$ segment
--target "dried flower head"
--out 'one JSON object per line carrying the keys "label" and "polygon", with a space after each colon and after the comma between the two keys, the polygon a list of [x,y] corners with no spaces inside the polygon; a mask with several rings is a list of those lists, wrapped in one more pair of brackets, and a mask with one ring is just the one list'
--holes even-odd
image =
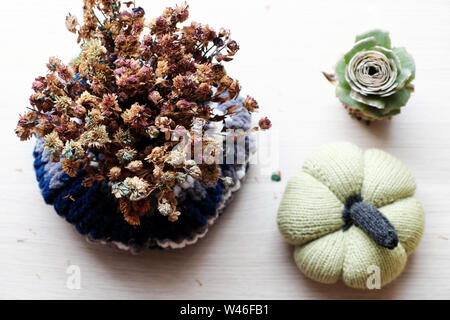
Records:
{"label": "dried flower head", "polygon": [[139,171],[143,168],[144,165],[143,165],[142,161],[138,160],[136,160],[131,162],[125,167],[127,168],[125,169],[129,169],[128,170],[135,173]]}
{"label": "dried flower head", "polygon": [[223,182],[226,187],[230,187],[234,186],[234,182],[232,178],[230,177],[225,177],[224,179],[223,177]]}
{"label": "dried flower head", "polygon": [[107,94],[103,96],[103,99],[100,105],[100,109],[101,109],[104,115],[108,117],[114,114],[115,115],[117,116],[122,111],[119,105],[116,94]]}
{"label": "dried flower head", "polygon": [[71,140],[66,142],[65,146],[62,152],[62,156],[66,159],[76,160],[77,159],[82,159],[84,156],[85,152],[80,142]]}
{"label": "dried flower head", "polygon": [[134,160],[137,154],[137,151],[129,147],[125,147],[127,148],[120,149],[116,154],[118,160],[120,164],[125,164],[130,162]]}
{"label": "dried flower head", "polygon": [[272,126],[272,124],[270,120],[266,117],[264,118],[262,118],[259,122],[259,127],[263,130],[267,130],[271,128]]}
{"label": "dried flower head", "polygon": [[148,182],[140,178],[136,177],[127,178],[122,182],[117,183],[113,185],[112,189],[113,193],[118,199],[123,198],[128,198],[132,201],[138,201],[146,198],[149,194],[149,186]]}
{"label": "dried flower head", "polygon": [[45,136],[45,146],[46,150],[50,153],[53,160],[57,161],[61,160],[59,159],[64,147],[64,144],[60,139],[57,132],[55,131],[54,131],[49,134]]}
{"label": "dried flower head", "polygon": [[121,174],[121,170],[122,171],[120,167],[114,167],[112,168],[111,168],[108,174],[109,179],[112,181],[116,181],[120,178]]}
{"label": "dried flower head", "polygon": [[90,130],[85,131],[79,138],[80,143],[84,146],[86,146],[89,148],[97,149],[101,149],[105,148],[107,144],[111,143],[111,140],[109,138],[106,126],[102,125],[103,126],[97,126],[90,128]]}
{"label": "dried flower head", "polygon": [[244,107],[249,111],[252,112],[256,112],[259,108],[258,102],[253,98],[249,96],[247,96],[243,103]]}
{"label": "dried flower head", "polygon": [[79,168],[79,162],[75,161],[76,160],[64,158],[62,161],[62,167],[65,172],[71,177],[75,177],[77,176],[77,172]]}
{"label": "dried flower head", "polygon": [[79,25],[78,21],[76,17],[69,14],[66,18],[66,27],[70,32],[75,33],[77,32],[77,26]]}

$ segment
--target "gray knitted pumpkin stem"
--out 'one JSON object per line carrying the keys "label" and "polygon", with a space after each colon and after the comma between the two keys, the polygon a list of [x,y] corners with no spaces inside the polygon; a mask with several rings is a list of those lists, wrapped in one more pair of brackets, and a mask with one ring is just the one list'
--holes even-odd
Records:
{"label": "gray knitted pumpkin stem", "polygon": [[394,226],[391,223],[376,207],[363,201],[362,195],[357,195],[348,198],[345,205],[345,209],[343,213],[343,219],[345,223],[344,230],[348,230],[353,225],[354,225],[360,228],[376,243],[381,246],[392,250],[398,246],[398,236]]}

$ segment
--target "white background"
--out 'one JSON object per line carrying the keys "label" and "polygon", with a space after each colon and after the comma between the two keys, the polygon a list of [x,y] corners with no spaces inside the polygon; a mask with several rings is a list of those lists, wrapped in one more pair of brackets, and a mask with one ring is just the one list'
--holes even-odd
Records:
{"label": "white background", "polygon": [[[272,117],[278,140],[271,153],[279,155],[279,164],[271,163],[282,171],[283,181],[276,184],[254,167],[247,182],[216,226],[196,245],[180,251],[151,251],[135,256],[88,243],[68,224],[54,213],[53,208],[44,204],[36,183],[32,166],[32,142],[20,143],[13,132],[19,114],[27,108],[33,78],[45,73],[45,63],[52,54],[67,61],[78,53],[75,37],[64,29],[65,14],[71,12],[81,17],[81,1],[56,0],[36,1],[15,0],[0,2],[0,142],[0,298],[30,298],[97,299],[101,298],[172,299],[228,299],[381,298],[385,299],[450,298],[450,91],[450,1],[440,1],[277,1],[269,0],[247,1],[190,1],[192,19],[217,27],[229,27],[242,48],[235,61],[228,67],[230,75],[239,79],[247,92],[255,96],[262,107],[262,114]],[[287,178],[296,173],[305,157],[316,147],[335,140],[348,140],[365,148],[379,147],[402,159],[416,176],[418,187],[417,195],[426,209],[425,235],[419,248],[410,258],[405,272],[397,281],[378,292],[363,292],[349,289],[340,284],[332,286],[317,284],[305,278],[297,269],[292,257],[293,248],[285,243],[276,228],[276,212]],[[392,120],[368,126],[350,118],[335,97],[333,87],[321,76],[321,71],[331,71],[340,56],[352,46],[355,35],[376,27],[390,30],[393,44],[406,47],[415,58],[417,66],[416,92],[401,115]],[[81,267],[81,290],[68,290],[66,269],[69,264]],[[150,17],[155,17],[173,1],[137,0]]]}

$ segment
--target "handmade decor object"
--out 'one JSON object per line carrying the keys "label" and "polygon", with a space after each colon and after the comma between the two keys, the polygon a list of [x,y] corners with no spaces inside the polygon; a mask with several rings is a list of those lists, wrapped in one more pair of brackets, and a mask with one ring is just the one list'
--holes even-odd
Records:
{"label": "handmade decor object", "polygon": [[400,113],[400,108],[406,105],[414,88],[411,83],[415,77],[415,65],[413,59],[404,48],[392,48],[390,38],[387,32],[379,30],[373,30],[356,37],[356,42],[353,48],[339,60],[336,67],[335,74],[324,74],[327,79],[336,86],[336,95],[348,110],[352,116],[369,122],[389,118]]}
{"label": "handmade decor object", "polygon": [[69,15],[66,19],[67,28],[78,35],[78,40],[81,44],[81,53],[68,66],[53,56],[48,63],[49,74],[35,79],[30,111],[21,116],[16,131],[21,140],[27,140],[34,135],[38,137],[34,153],[36,174],[45,201],[89,239],[134,252],[147,248],[180,248],[194,243],[206,233],[222,212],[245,176],[254,145],[251,133],[271,128],[270,119],[260,119],[259,126],[252,127],[251,114],[258,110],[258,104],[252,97],[241,97],[239,82],[228,76],[222,63],[232,60],[239,48],[226,29],[215,32],[210,27],[195,23],[181,25],[189,16],[187,4],[165,10],[161,16],[147,23],[144,10],[130,1],[122,5],[120,1],[84,0],[84,24],[80,25],[75,16]]}
{"label": "handmade decor object", "polygon": [[315,152],[305,162],[300,173],[290,179],[279,208],[278,217],[278,225],[281,232],[288,242],[295,245],[294,258],[300,270],[308,277],[321,283],[330,284],[342,279],[346,285],[355,288],[366,289],[378,280],[380,287],[390,283],[403,271],[408,257],[419,244],[424,228],[424,213],[420,202],[413,197],[416,187],[414,179],[408,169],[397,159],[381,150],[373,149],[364,152],[353,144],[343,142],[326,145]]}

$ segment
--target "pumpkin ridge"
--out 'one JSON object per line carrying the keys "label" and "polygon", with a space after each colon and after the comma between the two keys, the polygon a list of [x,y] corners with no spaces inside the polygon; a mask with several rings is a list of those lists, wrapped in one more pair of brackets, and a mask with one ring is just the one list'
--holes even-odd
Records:
{"label": "pumpkin ridge", "polygon": [[[341,218],[341,213],[344,208],[342,203],[331,190],[318,180],[306,172],[301,171],[295,176],[291,178],[288,182],[278,210],[277,223],[281,232],[289,242],[295,245],[302,245],[320,237],[341,229],[343,225]],[[306,196],[303,202],[299,202],[299,198],[298,193],[307,194],[318,194],[320,191],[321,197],[313,197]],[[298,216],[296,212],[304,210],[310,213],[308,217]],[[297,228],[298,223],[303,223],[304,228]],[[311,210],[306,209],[311,206]],[[318,214],[318,216],[313,215]]]}
{"label": "pumpkin ridge", "polygon": [[[398,231],[399,242],[404,248],[408,256],[416,249],[419,244],[424,232],[424,209],[420,202],[413,196],[398,200],[391,204],[381,207],[379,210],[391,221]],[[406,206],[411,214],[407,217],[398,216],[398,208],[405,208]]]}
{"label": "pumpkin ridge", "polygon": [[[305,170],[303,167],[302,172],[308,175],[328,189],[336,198],[340,203],[345,204],[339,197],[330,187],[330,186],[325,183],[315,176],[308,170]],[[319,167],[315,166],[314,165],[314,170],[317,171],[319,176],[324,178],[324,180],[326,180],[325,177],[327,175],[323,174],[323,173]]]}
{"label": "pumpkin ridge", "polygon": [[345,248],[342,275],[342,280],[347,286],[358,289],[368,289],[367,282],[371,274],[367,268],[371,266],[378,267],[382,287],[388,284],[398,277],[406,266],[407,258],[406,250],[401,243],[392,251],[377,245],[359,228],[351,228],[345,234]]}
{"label": "pumpkin ridge", "polygon": [[356,193],[361,193],[364,174],[364,154],[362,150],[353,144],[346,142],[338,142],[333,144],[329,144],[318,150],[306,159],[302,167],[302,171],[311,175],[324,185],[344,204],[347,197]]}
{"label": "pumpkin ridge", "polygon": [[[373,170],[376,170],[377,173],[382,170],[383,182],[388,176],[383,171],[396,172],[395,176],[401,180],[395,180],[394,184],[398,186],[404,186],[413,183],[409,190],[400,188],[385,190],[389,193],[384,193],[382,197],[374,197],[372,196],[379,193],[387,186],[380,183],[376,184],[374,188],[370,189],[369,198],[369,202],[378,208],[380,208],[394,203],[397,201],[406,199],[414,195],[416,188],[416,184],[411,172],[398,158],[379,149],[369,149],[364,152],[363,158],[364,164],[363,168],[364,172],[361,194],[365,197],[367,196],[366,192],[368,192],[367,187],[368,183],[370,185],[374,184]],[[399,178],[397,175],[398,171],[403,171]]]}

